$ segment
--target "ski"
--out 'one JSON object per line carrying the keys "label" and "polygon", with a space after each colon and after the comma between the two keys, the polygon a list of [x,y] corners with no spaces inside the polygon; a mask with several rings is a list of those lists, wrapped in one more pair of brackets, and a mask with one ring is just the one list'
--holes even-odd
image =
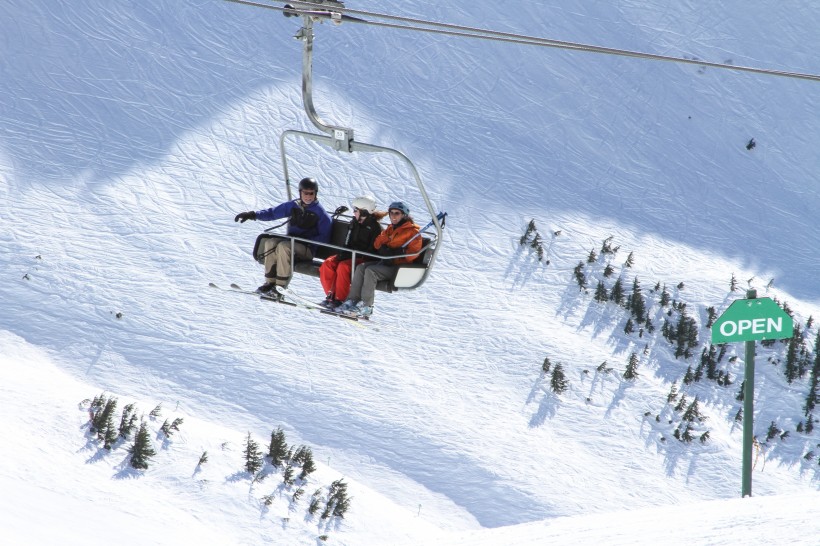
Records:
{"label": "ski", "polygon": [[279,303],[290,306],[298,306],[296,303],[287,301],[266,295],[258,292],[244,289],[234,283],[230,284],[230,288],[223,288],[210,281],[209,286],[210,287],[230,292],[235,292],[255,296],[262,300]]}
{"label": "ski", "polygon": [[276,290],[282,295],[296,302],[301,306],[307,307],[311,309],[316,310],[322,313],[357,322],[369,322],[368,317],[361,317],[338,312],[328,309],[297,294],[289,288],[276,287]]}

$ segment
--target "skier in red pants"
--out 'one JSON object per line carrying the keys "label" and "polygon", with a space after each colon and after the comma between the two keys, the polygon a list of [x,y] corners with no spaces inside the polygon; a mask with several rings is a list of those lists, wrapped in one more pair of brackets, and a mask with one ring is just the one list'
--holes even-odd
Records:
{"label": "skier in red pants", "polygon": [[[382,227],[379,222],[387,213],[377,212],[375,199],[371,196],[360,196],[352,201],[354,217],[350,224],[344,247],[359,252],[374,253],[373,242],[382,231]],[[319,271],[320,279],[327,298],[320,304],[327,308],[335,309],[346,299],[350,289],[352,262],[352,252],[343,252],[325,259]],[[375,258],[363,256],[357,254],[356,265]]]}

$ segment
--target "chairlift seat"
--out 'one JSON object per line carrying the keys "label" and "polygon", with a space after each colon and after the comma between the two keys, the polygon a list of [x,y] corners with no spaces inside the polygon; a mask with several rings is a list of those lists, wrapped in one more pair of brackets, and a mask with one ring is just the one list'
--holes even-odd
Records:
{"label": "chairlift seat", "polygon": [[[429,244],[432,239],[422,235],[422,245],[425,250],[419,254],[412,263],[404,264],[400,266],[394,279],[378,281],[376,289],[385,292],[393,292],[399,289],[413,288],[420,282],[432,256],[432,248]],[[311,260],[297,260],[293,265],[293,272],[318,278],[321,265],[325,259],[340,252],[338,249],[319,243],[315,257]],[[332,224],[330,245],[343,247],[347,236],[350,221],[334,217]]]}

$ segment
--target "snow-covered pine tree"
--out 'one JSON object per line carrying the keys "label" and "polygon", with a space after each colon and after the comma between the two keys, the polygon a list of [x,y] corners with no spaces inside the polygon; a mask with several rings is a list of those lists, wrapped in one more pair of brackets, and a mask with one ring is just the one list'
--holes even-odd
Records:
{"label": "snow-covered pine tree", "polygon": [[634,252],[630,252],[624,264],[624,267],[629,268],[631,268],[634,264]]}
{"label": "snow-covered pine tree", "polygon": [[150,439],[150,435],[147,426],[145,422],[141,422],[139,429],[135,437],[134,444],[129,448],[130,458],[130,465],[136,469],[147,469],[149,460],[156,455],[156,451],[154,450]]}
{"label": "snow-covered pine tree", "polygon": [[283,483],[289,486],[293,484],[295,480],[294,476],[295,470],[294,472],[294,467],[289,464],[288,463],[285,467],[283,474]]}
{"label": "snow-covered pine tree", "polygon": [[583,270],[584,266],[584,262],[579,262],[574,269],[574,277],[579,287],[582,291],[586,286],[586,278],[585,274]]}
{"label": "snow-covered pine tree", "polygon": [[607,264],[603,270],[603,274],[605,278],[609,278],[614,272],[614,268],[611,264]]}
{"label": "snow-covered pine tree", "polygon": [[594,263],[597,261],[598,257],[594,249],[592,249],[588,255],[587,259],[587,263]]}
{"label": "snow-covered pine tree", "polygon": [[637,371],[639,360],[637,353],[633,352],[630,356],[628,363],[622,377],[626,380],[632,380],[638,377],[638,371]]}
{"label": "snow-covered pine tree", "polygon": [[711,306],[706,309],[707,313],[707,321],[705,325],[706,328],[711,328],[717,318],[717,314],[714,306]]}
{"label": "snow-covered pine tree", "polygon": [[165,438],[170,438],[173,433],[173,430],[171,430],[171,424],[167,418],[166,418],[164,422],[161,426],[160,429],[162,433],[167,437]]}
{"label": "snow-covered pine tree", "polygon": [[812,413],[817,404],[820,393],[820,331],[815,338],[814,358],[812,367],[810,372],[808,390],[804,407],[804,415],[808,415]]}
{"label": "snow-covered pine tree", "polygon": [[683,410],[687,405],[688,401],[686,397],[685,393],[682,393],[679,400],[677,405],[673,409],[678,412],[683,411]]}
{"label": "snow-covered pine tree", "polygon": [[670,303],[671,299],[671,296],[668,291],[665,284],[664,284],[661,292],[661,296],[659,301],[659,305],[662,307],[666,307]]}
{"label": "snow-covered pine tree", "polygon": [[559,361],[553,368],[550,382],[551,390],[557,394],[561,394],[567,389],[569,382],[565,375],[562,364]]}
{"label": "snow-covered pine tree", "polygon": [[620,276],[614,284],[610,292],[610,300],[614,302],[619,305],[622,305],[624,301],[624,295],[622,283]]}
{"label": "snow-covered pine tree", "polygon": [[137,420],[135,412],[135,404],[131,403],[124,406],[118,431],[120,437],[127,440],[135,430]]}
{"label": "snow-covered pine tree", "polygon": [[595,293],[594,298],[596,302],[602,303],[606,302],[610,299],[603,281],[599,280],[598,284],[597,284]]}
{"label": "snow-covered pine tree", "polygon": [[772,439],[776,436],[780,434],[781,434],[782,431],[778,428],[775,421],[772,421],[768,429],[766,439],[767,441]]}
{"label": "snow-covered pine tree", "polygon": [[542,365],[542,372],[545,374],[550,372],[551,367],[551,363],[548,357],[545,357],[543,362]]}
{"label": "snow-covered pine tree", "polygon": [[698,396],[695,396],[694,400],[687,408],[682,417],[682,419],[687,421],[692,422],[696,420],[702,422],[705,418],[701,412],[699,407],[699,403]]}
{"label": "snow-covered pine tree", "polygon": [[281,466],[284,460],[286,460],[288,449],[284,432],[281,427],[277,427],[277,429],[271,433],[271,439],[268,452],[272,465],[276,467]]}
{"label": "snow-covered pine tree", "polygon": [[628,335],[634,332],[634,324],[631,317],[627,319],[627,320],[624,327],[624,333]]}
{"label": "snow-covered pine tree", "polygon": [[149,413],[149,417],[153,419],[159,418],[161,416],[162,404],[160,403]]}
{"label": "snow-covered pine tree", "polygon": [[298,502],[298,501],[304,493],[304,490],[301,486],[294,491],[291,500],[294,504]]}
{"label": "snow-covered pine tree", "polygon": [[680,439],[686,443],[690,443],[694,438],[692,433],[693,429],[691,422],[687,422],[683,432]]}
{"label": "snow-covered pine tree", "polygon": [[250,432],[248,432],[245,443],[245,446],[243,451],[244,461],[244,469],[251,474],[254,474],[262,468],[263,464],[262,454],[259,448],[259,444],[253,439]]}
{"label": "snow-covered pine tree", "polygon": [[333,516],[342,518],[349,508],[350,500],[347,493],[347,484],[341,479],[335,481],[331,483],[329,496],[325,510],[321,518],[326,519],[325,513]]}
{"label": "snow-covered pine tree", "polygon": [[695,375],[692,369],[691,365],[689,365],[682,380],[684,384],[688,385],[695,381]]}
{"label": "snow-covered pine tree", "polygon": [[303,481],[307,479],[307,476],[314,472],[316,470],[316,466],[313,459],[312,450],[308,447],[303,458],[302,466],[302,470],[298,478]]}
{"label": "snow-covered pine tree", "polygon": [[519,242],[521,247],[527,243],[529,236],[532,232],[536,231],[536,227],[534,219],[531,219],[526,229]]}
{"label": "snow-covered pine tree", "polygon": [[614,252],[611,243],[614,236],[609,236],[603,241],[600,252],[602,254],[613,254]]}
{"label": "snow-covered pine tree", "polygon": [[730,284],[730,292],[734,292],[738,289],[737,285],[737,281],[736,277],[734,273],[732,273]]}
{"label": "snow-covered pine tree", "polygon": [[676,382],[673,382],[671,386],[670,391],[667,397],[667,403],[670,403],[676,400],[678,395],[677,384]]}
{"label": "snow-covered pine tree", "polygon": [[321,506],[321,499],[323,492],[321,488],[318,488],[313,494],[309,503],[308,510],[309,515],[315,515],[318,511]]}
{"label": "snow-covered pine tree", "polygon": [[640,324],[644,323],[646,316],[646,304],[643,296],[638,277],[636,276],[633,281],[632,292],[629,298],[629,309],[636,320]]}

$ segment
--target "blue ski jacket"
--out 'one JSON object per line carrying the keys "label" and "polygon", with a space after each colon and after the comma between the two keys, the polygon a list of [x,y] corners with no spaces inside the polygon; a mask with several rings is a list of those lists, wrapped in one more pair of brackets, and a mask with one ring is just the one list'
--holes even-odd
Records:
{"label": "blue ski jacket", "polygon": [[[306,206],[302,204],[301,200],[297,199],[266,209],[256,211],[256,219],[262,221],[270,221],[289,217],[287,235],[308,239],[322,243],[329,243],[331,235],[331,219],[329,215],[317,200]],[[316,245],[310,245],[312,253],[316,255]]]}

